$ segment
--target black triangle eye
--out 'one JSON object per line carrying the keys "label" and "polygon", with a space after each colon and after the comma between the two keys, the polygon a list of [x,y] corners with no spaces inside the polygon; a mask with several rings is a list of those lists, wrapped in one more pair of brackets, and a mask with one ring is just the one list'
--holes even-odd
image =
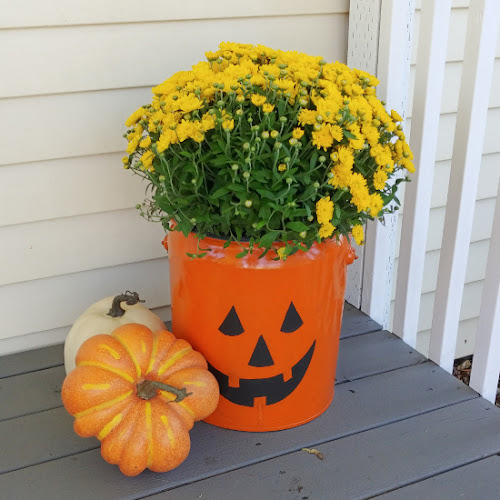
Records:
{"label": "black triangle eye", "polygon": [[294,305],[293,302],[291,302],[285,317],[280,331],[284,333],[291,333],[295,331],[302,326],[303,322]]}
{"label": "black triangle eye", "polygon": [[233,306],[220,326],[219,331],[225,335],[234,336],[242,334],[244,330],[237,314],[234,306]]}

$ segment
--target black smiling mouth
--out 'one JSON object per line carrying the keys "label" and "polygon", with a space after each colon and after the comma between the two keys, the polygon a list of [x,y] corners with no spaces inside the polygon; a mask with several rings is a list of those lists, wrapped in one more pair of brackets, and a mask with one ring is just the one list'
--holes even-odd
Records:
{"label": "black smiling mouth", "polygon": [[239,387],[229,387],[229,377],[216,369],[208,362],[208,368],[218,381],[221,395],[232,403],[244,406],[253,407],[255,397],[266,397],[266,404],[271,405],[279,402],[287,397],[295,390],[302,380],[307,370],[313,355],[316,340],[312,345],[304,356],[292,369],[292,377],[285,382],[282,374],[273,377],[257,379],[240,379]]}

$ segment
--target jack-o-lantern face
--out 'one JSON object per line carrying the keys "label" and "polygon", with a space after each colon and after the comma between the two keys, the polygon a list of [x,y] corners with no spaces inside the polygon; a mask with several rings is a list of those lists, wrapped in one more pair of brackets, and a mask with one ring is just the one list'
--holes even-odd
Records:
{"label": "jack-o-lantern face", "polygon": [[212,250],[205,258],[191,259],[185,255],[196,251],[196,241],[177,232],[169,235],[169,250],[171,281],[173,334],[189,341],[206,359],[220,386],[221,396],[217,410],[205,421],[220,426],[239,430],[256,431],[283,429],[309,421],[327,408],[333,397],[336,364],[345,282],[345,248],[335,243],[318,245],[307,252],[299,252],[282,261],[274,261],[269,258],[258,259],[258,252],[240,259],[233,259],[240,249],[237,244],[222,249],[222,243],[207,237],[202,246]]}
{"label": "jack-o-lantern face", "polygon": [[[316,341],[314,341],[306,353],[291,369],[292,377],[285,381],[283,373],[268,377],[248,379],[240,378],[238,387],[229,387],[229,376],[216,369],[209,362],[209,369],[215,376],[219,384],[221,395],[234,404],[253,407],[255,398],[264,397],[267,405],[278,403],[290,395],[301,382],[309,366],[314,352]],[[249,366],[262,368],[276,365],[263,335],[260,335],[248,362]],[[219,327],[219,332],[227,336],[234,336],[243,335],[245,331],[240,319],[234,306],[233,306]],[[281,333],[294,333],[304,324],[292,301],[291,301],[280,329]]]}

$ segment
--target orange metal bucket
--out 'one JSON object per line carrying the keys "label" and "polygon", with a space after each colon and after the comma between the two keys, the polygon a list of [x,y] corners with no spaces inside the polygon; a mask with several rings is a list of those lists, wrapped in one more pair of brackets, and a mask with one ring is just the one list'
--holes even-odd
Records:
{"label": "orange metal bucket", "polygon": [[242,250],[235,242],[225,249],[221,248],[224,241],[206,237],[199,246],[212,249],[206,257],[193,259],[185,253],[196,253],[196,239],[193,234],[186,238],[181,232],[175,231],[168,234],[172,310],[172,330],[175,335],[188,341],[205,356],[219,383],[222,397],[216,410],[206,421],[217,426],[244,431],[267,431],[284,429],[300,425],[313,419],[325,411],[333,399],[336,366],[345,289],[347,265],[355,259],[354,252],[345,239],[339,243],[334,240],[315,245],[307,252],[300,251],[283,261],[273,261],[270,254],[259,260],[260,249],[239,260],[234,256]]}

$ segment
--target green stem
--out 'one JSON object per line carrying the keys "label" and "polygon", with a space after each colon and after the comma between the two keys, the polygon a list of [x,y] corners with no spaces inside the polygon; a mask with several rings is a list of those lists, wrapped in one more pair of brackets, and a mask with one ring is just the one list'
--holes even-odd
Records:
{"label": "green stem", "polygon": [[176,395],[176,399],[171,402],[179,402],[193,393],[188,393],[185,387],[179,389],[173,386],[156,381],[146,379],[141,382],[137,384],[137,395],[142,399],[148,400],[156,396],[158,390],[169,392]]}

